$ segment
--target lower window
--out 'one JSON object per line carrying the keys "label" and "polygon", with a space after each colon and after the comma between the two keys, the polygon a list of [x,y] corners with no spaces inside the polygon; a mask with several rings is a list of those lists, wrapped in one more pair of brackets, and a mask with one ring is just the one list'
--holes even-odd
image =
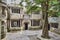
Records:
{"label": "lower window", "polygon": [[11,20],[11,27],[20,27],[20,20]]}
{"label": "lower window", "polygon": [[58,28],[58,23],[51,23],[51,26],[55,28]]}
{"label": "lower window", "polygon": [[31,20],[31,26],[39,26],[40,24],[40,20]]}

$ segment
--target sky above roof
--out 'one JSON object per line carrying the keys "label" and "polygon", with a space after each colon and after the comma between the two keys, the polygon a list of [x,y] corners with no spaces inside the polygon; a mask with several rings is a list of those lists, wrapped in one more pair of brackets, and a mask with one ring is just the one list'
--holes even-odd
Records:
{"label": "sky above roof", "polygon": [[22,1],[20,0],[1,0],[4,2],[8,4],[10,4],[14,3],[18,4]]}
{"label": "sky above roof", "polygon": [[[20,0],[2,0],[6,3],[9,4],[14,3],[18,4],[22,1]],[[33,0],[29,0],[32,2],[33,2]]]}

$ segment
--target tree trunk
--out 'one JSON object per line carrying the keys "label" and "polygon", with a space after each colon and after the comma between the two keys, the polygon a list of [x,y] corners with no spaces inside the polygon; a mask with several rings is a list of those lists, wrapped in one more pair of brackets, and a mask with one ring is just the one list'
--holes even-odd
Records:
{"label": "tree trunk", "polygon": [[42,9],[42,19],[44,19],[44,13],[45,15],[44,9],[44,5],[45,7],[44,3],[41,3]]}
{"label": "tree trunk", "polygon": [[42,9],[44,14],[44,24],[43,22],[44,26],[43,24],[42,36],[44,38],[49,38],[48,27],[48,0],[44,1],[46,2],[43,2],[43,8],[45,9]]}

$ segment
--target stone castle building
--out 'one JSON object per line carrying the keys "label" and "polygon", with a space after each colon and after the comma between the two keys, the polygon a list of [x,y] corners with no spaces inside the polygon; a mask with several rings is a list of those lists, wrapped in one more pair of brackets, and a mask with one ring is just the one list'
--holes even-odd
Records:
{"label": "stone castle building", "polygon": [[41,12],[35,12],[37,13],[32,12],[34,13],[28,15],[28,14],[25,13],[23,9],[15,5],[11,6],[10,5],[8,6],[10,11],[10,16],[8,21],[7,19],[7,25],[11,30],[14,29],[19,29],[23,28],[24,29],[28,29],[36,27],[36,28],[41,27],[41,19],[42,15]]}
{"label": "stone castle building", "polygon": [[[30,14],[26,14],[25,12],[26,10],[19,6],[19,3],[22,1],[18,0],[3,0],[3,2],[5,2],[7,6],[8,11],[7,12],[5,11],[7,13],[3,14],[7,16],[3,16],[7,18],[2,18],[5,19],[5,24],[4,25],[6,26],[6,30],[9,29],[10,30],[17,29],[21,30],[19,29],[27,29],[36,28],[40,28],[42,25],[42,20],[41,22],[42,15],[42,11],[37,12],[33,12]],[[3,7],[3,9],[4,9],[4,8]]]}
{"label": "stone castle building", "polygon": [[[42,21],[41,21],[41,18],[42,18],[42,11],[39,11],[39,12],[33,12],[31,14],[26,14],[24,9],[19,6],[20,1],[19,0],[3,0],[3,2],[5,2],[7,4],[3,6],[3,8],[1,8],[1,5],[0,5],[0,9],[3,9],[3,11],[0,11],[0,13],[2,15],[1,17],[2,17],[2,20],[1,23],[3,24],[2,26],[4,26],[4,30],[8,31],[7,30],[21,30],[22,28],[23,30],[27,30],[27,29],[40,28],[42,26]],[[60,28],[58,24],[58,28],[57,29]],[[4,14],[2,14],[4,10]],[[56,22],[60,24],[60,22]],[[50,19],[49,20],[50,20]],[[58,19],[59,20],[59,19]],[[54,23],[53,23],[54,24]],[[52,27],[52,26],[51,27]],[[52,28],[51,29],[52,29]]]}
{"label": "stone castle building", "polygon": [[20,29],[24,30],[28,30],[32,28],[40,28],[41,26],[41,19],[42,15],[40,10],[40,12],[35,12],[37,13],[33,12],[32,14],[27,14],[23,11],[25,10],[19,6],[17,5],[19,4],[14,4],[14,2],[12,3],[7,4],[7,1],[4,0],[2,1],[3,3],[0,2],[0,30],[1,28],[0,32],[1,36],[0,34],[2,40],[2,38],[4,38],[7,31],[16,30],[22,30]]}
{"label": "stone castle building", "polygon": [[[1,18],[5,21],[3,22],[2,20],[3,25],[5,26],[5,30],[8,30],[6,29],[11,30],[15,30],[13,29],[17,30],[20,29],[18,30],[22,29],[25,30],[32,28],[40,28],[41,27],[41,23],[42,13],[41,11],[37,12],[32,12],[31,14],[27,14],[25,13],[23,8],[22,8],[17,4],[15,4],[19,1],[17,0],[18,1],[14,0],[8,0],[10,1],[6,0],[3,0],[3,2],[5,2],[7,6],[6,5],[7,9],[5,10],[5,7],[1,9],[4,9],[3,12],[4,10],[3,18]],[[5,14],[5,12],[6,12],[6,13]]]}

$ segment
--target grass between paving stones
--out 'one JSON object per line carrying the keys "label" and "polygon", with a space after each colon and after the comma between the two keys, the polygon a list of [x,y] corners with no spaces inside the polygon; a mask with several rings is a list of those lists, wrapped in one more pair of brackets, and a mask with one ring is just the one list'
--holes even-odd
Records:
{"label": "grass between paving stones", "polygon": [[29,30],[38,30],[42,29],[42,27],[39,27],[35,28],[29,28]]}
{"label": "grass between paving stones", "polygon": [[37,37],[38,40],[42,40],[41,39]]}
{"label": "grass between paving stones", "polygon": [[55,31],[52,31],[55,33],[60,35],[60,33]]}
{"label": "grass between paving stones", "polygon": [[58,30],[54,29],[55,30],[50,30],[50,31],[60,35],[60,31],[59,33]]}
{"label": "grass between paving stones", "polygon": [[15,33],[13,32],[21,31],[21,29],[11,29],[10,32]]}

